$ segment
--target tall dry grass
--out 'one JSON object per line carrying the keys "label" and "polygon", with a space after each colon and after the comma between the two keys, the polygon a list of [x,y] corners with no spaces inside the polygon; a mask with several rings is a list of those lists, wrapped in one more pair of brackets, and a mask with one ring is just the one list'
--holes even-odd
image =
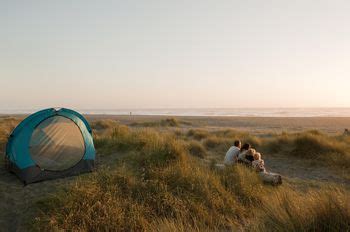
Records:
{"label": "tall dry grass", "polygon": [[318,131],[308,131],[303,133],[291,134],[285,133],[276,136],[267,140],[262,148],[266,152],[278,154],[282,155],[286,155],[300,159],[309,159],[316,160],[320,163],[322,163],[325,165],[343,168],[350,168],[350,140],[345,136],[330,136],[322,133]]}
{"label": "tall dry grass", "polygon": [[[183,134],[177,136],[173,133],[161,132],[150,129],[132,129],[114,122],[110,122],[103,130],[94,126],[95,139],[99,152],[111,157],[119,153],[127,153],[125,157],[116,161],[117,165],[110,168],[101,169],[90,176],[80,178],[75,184],[55,195],[42,200],[38,205],[38,212],[35,222],[31,227],[35,230],[50,231],[54,230],[83,231],[227,231],[233,230],[262,231],[350,231],[350,212],[349,192],[339,187],[322,187],[317,190],[301,191],[287,184],[277,188],[263,185],[255,172],[243,166],[238,166],[223,170],[211,169],[198,158],[201,152],[224,148],[208,146],[208,139],[215,138],[221,142],[227,140],[227,145],[239,135],[233,131],[227,132],[193,131],[187,133],[187,137],[183,138]],[[305,158],[326,156],[334,151],[342,155],[348,155],[343,150],[344,141],[340,138],[333,138],[313,131],[302,134],[285,134],[265,141],[260,138],[251,138],[253,142],[262,149]],[[318,151],[310,156],[309,151]]]}
{"label": "tall dry grass", "polygon": [[189,154],[190,154],[196,157],[203,158],[207,157],[208,153],[205,147],[201,143],[197,141],[192,140],[188,142],[187,147]]}
{"label": "tall dry grass", "polygon": [[75,185],[52,198],[46,199],[39,203],[40,212],[33,227],[46,231],[58,230],[81,231],[155,231],[162,227],[170,229],[177,225],[187,231],[220,230],[235,230],[243,225],[248,215],[247,211],[231,192],[226,189],[221,183],[220,177],[214,173],[210,173],[203,167],[192,162],[192,166],[187,162],[177,161],[165,166],[151,165],[152,167],[139,168],[139,172],[131,171],[126,167],[115,170],[106,170],[100,171],[89,178],[82,179]]}
{"label": "tall dry grass", "polygon": [[129,125],[131,126],[134,127],[177,127],[186,126],[190,126],[193,124],[190,122],[182,120],[178,120],[177,118],[167,118],[159,121],[140,122],[136,122]]}
{"label": "tall dry grass", "polygon": [[279,231],[335,231],[350,231],[350,193],[336,187],[331,188],[319,191],[311,191],[306,194],[293,191],[287,188],[274,192],[264,200],[260,214],[259,219],[256,224],[251,226],[251,230],[256,231]]}
{"label": "tall dry grass", "polygon": [[13,130],[18,125],[19,121],[18,119],[10,117],[6,118],[4,118],[0,119],[0,154],[3,154],[5,151],[5,149],[8,138]]}

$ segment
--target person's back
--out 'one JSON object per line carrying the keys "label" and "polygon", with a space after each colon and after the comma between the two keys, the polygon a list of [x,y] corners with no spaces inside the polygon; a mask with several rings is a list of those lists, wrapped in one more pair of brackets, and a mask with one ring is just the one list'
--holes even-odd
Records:
{"label": "person's back", "polygon": [[241,142],[239,141],[235,141],[234,146],[231,147],[228,151],[225,156],[224,163],[226,165],[232,165],[236,163],[237,162],[238,156],[240,152]]}

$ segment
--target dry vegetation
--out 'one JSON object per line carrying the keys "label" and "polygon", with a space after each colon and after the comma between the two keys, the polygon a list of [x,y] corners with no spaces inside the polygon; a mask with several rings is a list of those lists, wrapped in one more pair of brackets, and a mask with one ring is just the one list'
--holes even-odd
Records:
{"label": "dry vegetation", "polygon": [[[49,195],[35,204],[36,213],[34,222],[28,226],[35,231],[168,231],[228,231],[235,230],[258,231],[350,231],[350,194],[346,188],[335,184],[319,184],[315,187],[307,187],[300,188],[292,182],[287,181],[280,187],[267,186],[262,183],[256,173],[245,167],[238,166],[224,170],[218,170],[204,162],[213,159],[220,161],[235,139],[240,139],[251,143],[264,153],[275,154],[309,160],[316,159],[329,168],[349,170],[350,164],[350,138],[339,136],[330,136],[317,131],[290,134],[286,133],[264,137],[259,137],[233,130],[178,129],[174,130],[171,124],[160,130],[146,126],[129,127],[112,120],[104,120],[92,122],[95,145],[100,156],[100,166],[95,173],[79,177],[68,187],[63,188],[54,195]],[[9,126],[2,127],[1,142],[5,144],[7,131],[18,122],[9,119],[11,123],[0,124]]]}
{"label": "dry vegetation", "polygon": [[138,122],[131,123],[130,126],[137,127],[172,127],[187,126],[191,126],[192,124],[193,123],[183,120],[179,120],[175,118],[167,118],[159,121]]}
{"label": "dry vegetation", "polygon": [[280,135],[274,137],[266,142],[265,150],[272,153],[277,153],[281,155],[285,155],[292,156],[303,159],[309,159],[316,160],[321,163],[328,166],[336,168],[346,168],[350,170],[350,137],[346,136],[329,136],[318,131],[309,131],[302,133],[290,134],[284,133]]}
{"label": "dry vegetation", "polygon": [[[208,131],[201,129],[193,129],[183,133],[171,130],[161,132],[148,128],[131,129],[114,121],[94,123],[96,147],[104,160],[111,156],[120,156],[113,168],[108,168],[106,164],[90,177],[82,178],[70,188],[53,197],[40,202],[39,207],[41,211],[34,226],[43,230],[55,229],[96,231],[100,230],[139,231],[162,231],[171,230],[194,231],[217,231],[242,229],[252,231],[342,231],[350,230],[350,198],[346,190],[337,186],[305,190],[298,190],[288,183],[278,188],[263,185],[257,175],[247,168],[238,166],[231,169],[222,171],[210,168],[201,161],[208,153],[223,152],[238,138],[251,142],[261,150],[295,156],[307,159],[318,158],[337,167],[345,167],[349,156],[346,138],[332,137],[313,131],[300,134],[283,134],[275,137],[263,139],[232,130]],[[331,160],[326,158],[332,156]]]}
{"label": "dry vegetation", "polygon": [[11,117],[0,118],[0,154],[4,152],[7,140],[12,131],[17,125],[19,122],[19,120]]}

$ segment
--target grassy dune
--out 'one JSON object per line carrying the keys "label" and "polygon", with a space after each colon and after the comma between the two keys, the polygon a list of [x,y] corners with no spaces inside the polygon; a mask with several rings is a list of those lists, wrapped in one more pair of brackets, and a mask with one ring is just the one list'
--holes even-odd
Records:
{"label": "grassy dune", "polygon": [[[334,182],[318,182],[298,181],[287,178],[282,186],[276,187],[265,185],[261,182],[256,173],[245,167],[239,166],[224,170],[216,169],[214,163],[222,161],[224,154],[236,138],[252,144],[266,157],[277,156],[309,162],[314,169],[325,167],[329,170],[340,170],[344,173],[350,173],[350,138],[338,135],[325,134],[318,131],[310,131],[298,133],[283,133],[258,136],[231,129],[223,129],[201,128],[179,123],[160,126],[163,121],[156,121],[147,125],[127,126],[113,120],[96,120],[92,122],[95,145],[99,155],[99,167],[95,173],[74,178],[69,185],[58,187],[58,191],[37,199],[35,204],[31,205],[33,212],[28,217],[28,229],[43,231],[61,230],[74,231],[223,231],[237,230],[256,231],[350,231],[350,194],[348,185],[341,185]],[[6,142],[6,133],[17,121],[0,121],[3,133],[1,139],[2,144]]]}
{"label": "grassy dune", "polygon": [[8,137],[11,133],[13,129],[17,126],[20,121],[19,119],[10,117],[0,118],[0,151],[2,154],[5,150],[5,148]]}
{"label": "grassy dune", "polygon": [[[256,174],[247,168],[238,166],[225,171],[215,170],[201,161],[209,153],[223,153],[237,137],[252,143],[261,150],[290,155],[305,159],[316,158],[333,167],[342,168],[349,167],[349,148],[345,138],[333,137],[314,131],[297,134],[284,134],[264,139],[232,130],[215,131],[193,130],[181,133],[177,131],[159,131],[147,128],[133,129],[112,121],[95,123],[95,143],[102,160],[107,160],[111,156],[120,156],[113,166],[104,164],[107,168],[101,168],[90,177],[80,179],[70,188],[51,198],[42,201],[39,205],[42,213],[37,217],[35,228],[46,230],[58,229],[71,230],[132,230],[161,231],[167,230],[200,231],[215,231],[243,229],[251,231],[269,231],[273,229],[279,231],[329,231],[350,230],[350,196],[346,190],[338,186],[325,186],[305,191],[298,190],[288,183],[278,188],[263,185]],[[108,124],[101,127],[101,123]]]}

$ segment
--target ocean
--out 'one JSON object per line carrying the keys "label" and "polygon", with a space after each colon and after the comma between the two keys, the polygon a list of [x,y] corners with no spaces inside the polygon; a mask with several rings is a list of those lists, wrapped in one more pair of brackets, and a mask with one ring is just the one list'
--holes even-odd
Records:
{"label": "ocean", "polygon": [[[252,117],[350,117],[350,108],[216,108],[218,109],[210,108],[204,109],[74,109],[83,114],[106,115],[130,115],[130,113],[133,115],[153,115],[176,116],[229,116]],[[11,114],[29,114],[38,111],[33,109],[15,110],[0,110],[0,114],[6,115]]]}

